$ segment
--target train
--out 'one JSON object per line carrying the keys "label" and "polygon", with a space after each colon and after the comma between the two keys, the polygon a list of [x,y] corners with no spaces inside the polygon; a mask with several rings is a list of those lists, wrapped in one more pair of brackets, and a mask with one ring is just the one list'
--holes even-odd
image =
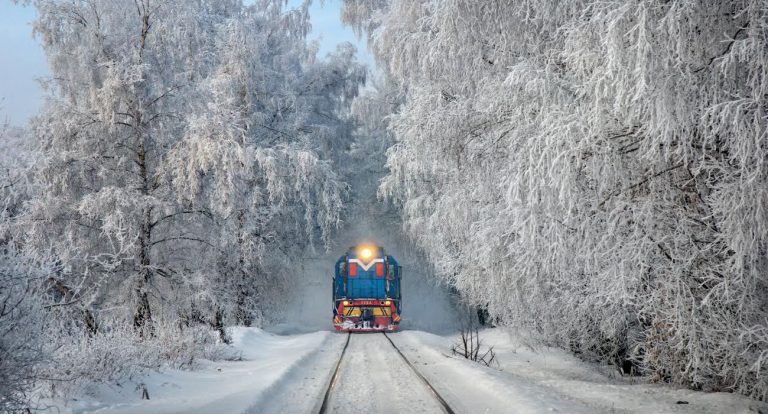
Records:
{"label": "train", "polygon": [[352,247],[336,262],[333,280],[333,326],[338,331],[350,332],[369,331],[396,331],[401,321],[402,304],[401,299],[401,288],[402,268],[394,258],[386,253],[383,247],[369,244],[360,244]]}

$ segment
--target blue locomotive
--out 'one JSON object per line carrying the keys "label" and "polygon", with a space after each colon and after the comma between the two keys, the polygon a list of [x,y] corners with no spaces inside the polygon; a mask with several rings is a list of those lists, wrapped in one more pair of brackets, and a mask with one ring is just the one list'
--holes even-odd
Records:
{"label": "blue locomotive", "polygon": [[333,284],[333,323],[336,330],[343,331],[393,331],[397,329],[400,321],[401,307],[401,282],[402,268],[392,256],[387,255],[382,247],[365,244],[361,244],[350,248],[336,263]]}

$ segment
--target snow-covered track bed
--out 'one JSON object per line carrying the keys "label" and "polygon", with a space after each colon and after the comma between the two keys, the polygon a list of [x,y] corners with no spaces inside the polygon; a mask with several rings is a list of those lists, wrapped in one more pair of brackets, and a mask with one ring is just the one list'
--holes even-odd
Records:
{"label": "snow-covered track bed", "polygon": [[447,414],[456,414],[453,410],[441,395],[437,391],[434,387],[416,368],[413,364],[403,353],[395,344],[387,334],[383,333],[388,341],[397,352],[405,363],[407,364],[416,375],[429,390],[442,407],[444,412]]}
{"label": "snow-covered track bed", "polygon": [[454,414],[455,412],[425,377],[416,368],[385,333],[357,333],[349,336],[324,395],[323,401],[318,413],[322,414],[331,413],[387,412],[432,413]]}

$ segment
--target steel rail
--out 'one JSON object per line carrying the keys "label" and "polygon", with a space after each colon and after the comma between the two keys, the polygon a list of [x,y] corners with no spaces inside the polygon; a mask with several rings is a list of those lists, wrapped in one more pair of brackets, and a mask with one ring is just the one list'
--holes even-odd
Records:
{"label": "steel rail", "polygon": [[441,407],[446,414],[456,414],[445,400],[430,383],[416,368],[407,358],[399,348],[395,344],[392,340],[387,334],[383,332],[383,333],[386,338],[397,352],[416,375],[428,389],[436,400],[438,401]]}
{"label": "steel rail", "polygon": [[346,341],[339,358],[334,369],[331,379],[327,388],[325,392],[323,400],[319,410],[317,414],[325,414],[327,409],[330,398],[331,393],[337,382],[339,377],[339,373],[341,364],[344,357],[351,338],[351,333],[348,333]]}

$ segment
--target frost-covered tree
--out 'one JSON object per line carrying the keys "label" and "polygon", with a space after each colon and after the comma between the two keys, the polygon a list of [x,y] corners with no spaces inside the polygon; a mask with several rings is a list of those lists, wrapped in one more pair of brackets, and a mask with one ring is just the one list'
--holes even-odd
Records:
{"label": "frost-covered tree", "polygon": [[327,247],[344,214],[343,201],[349,186],[339,165],[348,150],[354,125],[349,108],[366,74],[355,60],[355,49],[346,43],[325,59],[316,59],[316,46],[307,42],[309,1],[289,10],[283,0],[217,0],[183,1],[34,0],[39,15],[34,25],[49,61],[51,77],[44,82],[48,94],[43,108],[23,134],[0,128],[0,318],[0,412],[26,408],[32,387],[36,396],[67,395],[93,383],[118,380],[161,365],[188,366],[197,356],[222,357],[216,344],[227,340],[227,324],[260,324],[284,301],[281,296],[296,273],[294,259],[308,249]]}
{"label": "frost-covered tree", "polygon": [[198,103],[192,110],[184,139],[170,152],[171,166],[166,170],[183,203],[204,207],[218,219],[220,253],[214,257],[217,277],[202,290],[207,296],[206,301],[233,322],[251,324],[263,307],[273,308],[282,305],[280,290],[295,271],[292,261],[308,248],[313,248],[318,241],[327,247],[332,232],[340,223],[345,185],[336,165],[351,135],[351,123],[347,115],[349,105],[365,75],[363,67],[354,61],[354,49],[345,44],[324,61],[314,61],[314,50],[303,43],[309,27],[305,8],[284,16],[280,2],[262,1],[251,7],[245,18],[230,21],[218,27],[216,53],[220,58],[210,75],[197,87]]}
{"label": "frost-covered tree", "polygon": [[656,379],[712,389],[733,389],[765,400],[768,395],[766,308],[768,304],[766,209],[766,87],[766,7],[761,1],[548,1],[502,2],[455,0],[393,1],[347,0],[343,17],[359,30],[367,32],[377,58],[405,97],[390,122],[396,141],[387,155],[390,173],[380,190],[401,205],[407,230],[429,254],[443,277],[475,305],[484,306],[503,323],[527,327],[549,340],[583,353],[637,368]]}
{"label": "frost-covered tree", "polygon": [[8,235],[13,225],[13,220],[2,216],[0,223],[0,408],[2,412],[22,412],[35,402],[31,391],[46,376],[42,373],[48,361],[50,346],[46,341],[45,328],[44,288],[47,275],[51,272],[50,264],[42,265],[39,257],[24,253]]}
{"label": "frost-covered tree", "polygon": [[[355,133],[356,138],[349,151],[350,161],[348,174],[362,181],[358,186],[359,198],[367,200],[376,200],[379,181],[385,176],[387,171],[384,167],[386,160],[386,151],[392,146],[394,139],[389,128],[391,114],[401,102],[400,93],[396,87],[382,75],[372,80],[355,100],[352,106],[352,113],[359,120]],[[391,208],[384,203],[377,203],[382,208]]]}
{"label": "frost-covered tree", "polygon": [[136,328],[151,329],[153,311],[150,300],[164,296],[152,292],[163,281],[166,288],[181,282],[166,253],[167,246],[182,243],[204,243],[184,229],[157,231],[167,217],[184,213],[184,206],[179,205],[171,188],[157,178],[160,170],[168,161],[167,152],[182,136],[190,86],[205,72],[212,41],[207,35],[217,23],[238,11],[236,2],[202,2],[174,4],[144,0],[140,2],[78,1],[34,1],[39,13],[34,29],[41,39],[51,67],[50,95],[42,112],[33,122],[34,132],[43,149],[44,159],[38,174],[42,193],[31,204],[29,240],[41,249],[49,245],[64,264],[65,270],[56,281],[64,293],[61,300],[76,300],[88,306],[124,306],[132,309],[127,314]]}
{"label": "frost-covered tree", "polygon": [[22,412],[32,404],[31,388],[37,384],[47,358],[46,345],[44,339],[44,301],[43,288],[51,263],[32,252],[25,252],[19,236],[20,231],[19,219],[23,211],[23,204],[33,192],[29,172],[35,156],[28,143],[28,135],[21,129],[0,125],[0,361],[0,412]]}
{"label": "frost-covered tree", "polygon": [[281,287],[291,253],[319,242],[328,243],[330,232],[339,224],[344,183],[335,169],[333,154],[343,146],[351,125],[344,115],[365,73],[354,61],[354,51],[346,46],[328,60],[316,61],[314,48],[307,45],[308,5],[287,11],[282,0],[264,0],[245,5],[240,1],[140,1],[135,2],[35,0],[39,15],[35,28],[48,56],[52,74],[46,106],[32,124],[44,156],[36,172],[41,192],[30,203],[27,242],[38,250],[51,249],[63,267],[53,280],[61,305],[76,303],[89,311],[78,315],[83,329],[97,335],[103,319],[115,326],[132,325],[142,336],[155,335],[157,323],[181,319],[183,327],[203,321],[222,332],[225,323],[252,323]]}

